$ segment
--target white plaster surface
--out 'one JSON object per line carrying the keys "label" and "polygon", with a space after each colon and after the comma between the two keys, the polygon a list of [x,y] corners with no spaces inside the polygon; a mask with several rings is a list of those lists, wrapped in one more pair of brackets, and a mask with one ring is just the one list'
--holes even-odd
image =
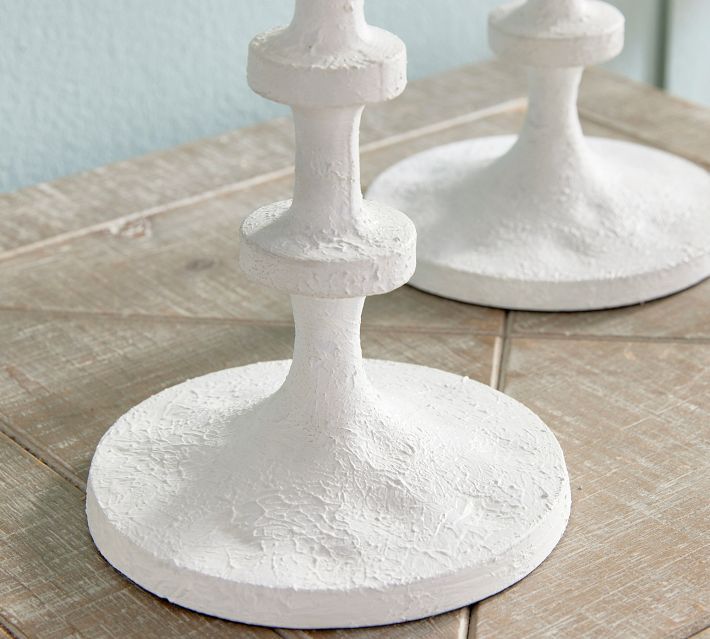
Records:
{"label": "white plaster surface", "polygon": [[543,560],[563,533],[570,507],[569,485],[562,453],[553,435],[535,415],[511,398],[469,379],[417,365],[366,360],[372,407],[348,421],[320,426],[318,399],[291,411],[280,387],[289,368],[289,361],[261,363],[206,375],[157,394],[125,414],[101,440],[91,468],[87,504],[91,534],[108,561],[150,591],[189,608],[242,622],[297,627],[357,626],[395,622],[441,612],[493,594],[520,579]]}
{"label": "white plaster surface", "polygon": [[489,44],[496,54],[515,63],[538,67],[583,66],[600,63],[617,55],[623,49],[624,31],[624,17],[620,11],[608,3],[598,0],[519,0],[494,8],[489,15]]}
{"label": "white plaster surface", "polygon": [[414,619],[451,609],[491,594],[523,577],[542,561],[561,537],[569,512],[569,486],[562,453],[554,437],[539,419],[512,399],[466,378],[424,367],[384,362],[362,362],[360,321],[365,295],[389,291],[405,283],[414,271],[416,235],[412,222],[401,212],[361,199],[358,151],[359,120],[365,101],[390,98],[404,88],[405,52],[397,37],[365,25],[362,0],[298,0],[292,25],[254,39],[248,77],[256,91],[293,104],[296,146],[294,199],[257,209],[242,225],[241,267],[253,279],[291,294],[295,326],[293,362],[259,363],[191,380],[148,399],[121,418],[99,443],[90,471],[86,509],[91,533],[102,554],[118,569],[148,590],[191,609],[245,622],[286,627],[362,626]]}
{"label": "white plaster surface", "polygon": [[590,310],[633,304],[683,290],[710,275],[710,174],[681,158],[641,145],[602,139],[584,139],[576,106],[583,65],[606,60],[622,50],[624,20],[618,10],[598,0],[529,0],[507,4],[491,12],[488,35],[491,46],[504,59],[527,67],[529,80],[529,107],[520,135],[487,138],[446,145],[405,159],[378,176],[367,195],[406,212],[414,221],[418,230],[417,269],[410,283],[424,290],[461,301],[513,309],[557,311]]}
{"label": "white plaster surface", "polygon": [[363,201],[361,205],[362,227],[357,231],[334,235],[306,230],[302,232],[293,225],[292,201],[282,201],[262,207],[249,217],[242,226],[242,244],[240,259],[244,271],[252,277],[272,287],[296,294],[326,297],[336,297],[384,293],[399,287],[411,277],[415,267],[416,232],[412,223],[402,212],[374,201]]}
{"label": "white plaster surface", "polygon": [[515,144],[515,136],[494,136],[442,146],[410,157],[386,171],[374,181],[367,195],[405,211],[418,228],[417,268],[410,284],[429,292],[465,302],[522,310],[588,310],[632,304],[668,295],[698,282],[710,275],[710,178],[705,170],[676,156],[644,146],[596,137],[586,140],[594,171],[586,185],[575,179],[544,188],[536,174],[545,168],[539,161],[522,167],[523,171],[506,173],[496,161]]}

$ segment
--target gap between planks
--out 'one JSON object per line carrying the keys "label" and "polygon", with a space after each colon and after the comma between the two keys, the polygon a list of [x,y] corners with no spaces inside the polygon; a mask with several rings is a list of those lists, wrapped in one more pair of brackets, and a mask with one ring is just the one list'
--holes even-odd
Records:
{"label": "gap between planks", "polygon": [[[93,319],[100,318],[117,320],[155,322],[163,323],[167,320],[176,323],[214,324],[246,326],[281,327],[294,327],[293,319],[287,320],[281,320],[214,316],[130,313],[123,313],[108,311],[96,311],[15,306],[0,306],[0,313],[21,313],[28,317],[40,317],[44,316],[62,319]],[[421,333],[436,335],[470,335],[480,337],[499,337],[502,332],[495,330],[480,330],[467,326],[444,328],[444,327],[401,324],[396,325],[375,323],[370,321],[362,321],[362,331],[374,331],[382,333],[395,332]]]}
{"label": "gap between planks", "polygon": [[31,639],[26,634],[19,630],[15,624],[11,622],[4,616],[0,615],[0,638],[5,639],[5,638],[14,639]]}
{"label": "gap between planks", "polygon": [[472,628],[471,623],[475,616],[475,610],[476,604],[472,604],[460,610],[459,626],[457,635],[457,639],[475,639],[475,623],[473,627],[473,635],[471,634]]}
{"label": "gap between planks", "polygon": [[491,376],[489,385],[496,390],[501,390],[502,386],[501,384],[502,380],[504,367],[506,362],[510,332],[510,322],[511,312],[505,309],[502,325],[502,334],[495,337],[492,359]]}
{"label": "gap between planks", "polygon": [[73,472],[73,470],[61,459],[41,445],[32,437],[17,430],[6,422],[0,419],[0,432],[33,457],[84,493],[86,489],[86,482]]}
{"label": "gap between planks", "polygon": [[[490,386],[497,390],[502,391],[508,359],[510,339],[510,329],[512,322],[512,313],[506,309],[504,312],[502,335],[495,337],[492,358],[490,382]],[[477,632],[477,624],[478,602],[476,602],[467,607],[463,613],[459,630],[459,635],[458,639],[475,639]]]}

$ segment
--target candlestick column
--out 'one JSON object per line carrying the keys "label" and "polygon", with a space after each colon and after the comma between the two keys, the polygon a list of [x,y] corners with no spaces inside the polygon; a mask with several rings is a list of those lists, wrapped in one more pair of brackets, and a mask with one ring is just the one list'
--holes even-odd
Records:
{"label": "candlestick column", "polygon": [[414,270],[416,236],[413,224],[401,211],[361,198],[359,181],[358,128],[363,105],[395,97],[405,86],[405,49],[399,38],[365,23],[362,0],[298,0],[291,25],[256,37],[250,46],[248,78],[255,91],[292,106],[296,136],[294,199],[265,205],[246,218],[241,227],[240,264],[249,277],[291,295],[295,324],[293,361],[262,362],[213,373],[165,390],[129,411],[104,436],[92,461],[87,494],[87,513],[92,539],[109,562],[144,588],[190,609],[248,623],[299,628],[348,627],[393,623],[440,613],[493,594],[527,575],[549,554],[565,529],[570,507],[569,483],[562,453],[554,435],[534,414],[507,396],[465,377],[419,365],[364,359],[360,348],[360,320],[365,296],[387,292],[405,283]]}

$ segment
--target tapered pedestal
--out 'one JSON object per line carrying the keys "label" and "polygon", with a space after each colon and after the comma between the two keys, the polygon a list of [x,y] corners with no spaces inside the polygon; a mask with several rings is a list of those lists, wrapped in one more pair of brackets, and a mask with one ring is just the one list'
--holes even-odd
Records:
{"label": "tapered pedestal", "polygon": [[549,554],[565,529],[570,507],[569,483],[562,453],[554,436],[534,414],[510,398],[465,378],[429,368],[390,362],[363,362],[360,344],[360,319],[365,296],[391,291],[405,283],[414,271],[416,231],[405,214],[361,198],[358,150],[359,121],[364,104],[393,98],[405,87],[405,50],[401,40],[365,23],[362,0],[297,0],[291,25],[257,36],[250,45],[248,78],[256,92],[293,106],[296,141],[294,199],[261,207],[241,224],[240,265],[250,278],[291,295],[295,325],[294,360],[254,364],[193,379],[150,398],[124,415],[101,440],[91,464],[87,494],[87,518],[96,546],[112,565],[149,591],[191,609],[242,622],[296,628],[351,627],[399,622],[450,610],[495,593],[525,576]]}
{"label": "tapered pedestal", "polygon": [[515,136],[495,136],[446,145],[412,156],[388,169],[374,181],[366,196],[405,211],[418,228],[417,269],[410,283],[422,290],[465,302],[523,310],[589,310],[628,305],[668,295],[692,285],[710,275],[710,177],[704,169],[671,154],[640,145],[600,138],[574,139],[574,152],[550,158],[554,144],[546,148],[543,138],[526,139],[521,147],[510,152]]}
{"label": "tapered pedestal", "polygon": [[110,429],[99,444],[91,466],[87,499],[88,524],[97,547],[111,564],[147,590],[194,610],[242,622],[290,627],[349,627],[399,622],[449,610],[493,594],[525,576],[549,554],[565,529],[570,507],[569,485],[562,453],[556,439],[539,418],[513,399],[472,380],[422,366],[369,360],[364,363],[369,382],[359,386],[360,409],[348,408],[349,419],[337,424],[311,421],[324,411],[319,399],[295,408],[286,382],[289,361],[260,363],[206,375],[165,390],[132,409]]}

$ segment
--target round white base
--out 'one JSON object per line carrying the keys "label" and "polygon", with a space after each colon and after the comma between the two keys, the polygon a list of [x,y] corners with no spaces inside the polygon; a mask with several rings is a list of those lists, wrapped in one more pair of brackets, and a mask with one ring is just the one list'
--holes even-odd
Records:
{"label": "round white base", "polygon": [[564,165],[552,173],[544,166],[501,158],[515,142],[515,136],[495,136],[446,145],[412,156],[388,169],[375,180],[367,195],[405,212],[415,223],[418,232],[417,269],[410,283],[425,291],[464,302],[523,310],[562,311],[599,309],[627,305],[661,297],[691,286],[710,275],[710,177],[705,170],[676,156],[644,146],[609,139],[589,138],[584,175],[563,177]]}
{"label": "round white base", "polygon": [[284,380],[290,361],[260,363],[206,375],[165,390],[130,410],[105,434],[96,451],[88,478],[87,511],[90,530],[98,549],[114,567],[151,592],[190,609],[245,623],[298,628],[353,627],[400,622],[447,611],[496,593],[527,575],[549,554],[564,532],[570,509],[569,482],[561,449],[555,438],[539,418],[515,400],[470,379],[426,367],[366,359],[365,367],[385,419],[377,424],[354,424],[342,441],[328,441],[312,423],[280,430],[278,423],[264,425],[253,419]]}

